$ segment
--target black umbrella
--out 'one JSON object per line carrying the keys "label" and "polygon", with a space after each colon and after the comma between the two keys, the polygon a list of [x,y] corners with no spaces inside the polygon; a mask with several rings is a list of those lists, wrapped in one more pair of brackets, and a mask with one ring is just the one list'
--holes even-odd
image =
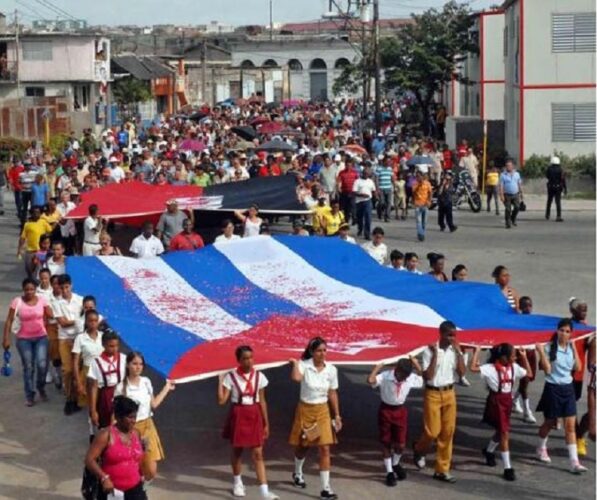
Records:
{"label": "black umbrella", "polygon": [[274,139],[263,144],[257,147],[256,150],[261,151],[275,152],[278,151],[288,151],[292,152],[295,151],[296,147],[289,144],[279,139]]}
{"label": "black umbrella", "polygon": [[242,138],[248,141],[251,141],[257,137],[257,132],[253,127],[249,126],[241,126],[239,127],[235,127],[231,128],[231,131]]}
{"label": "black umbrella", "polygon": [[196,112],[187,117],[191,120],[197,122],[208,116],[208,114],[199,112]]}

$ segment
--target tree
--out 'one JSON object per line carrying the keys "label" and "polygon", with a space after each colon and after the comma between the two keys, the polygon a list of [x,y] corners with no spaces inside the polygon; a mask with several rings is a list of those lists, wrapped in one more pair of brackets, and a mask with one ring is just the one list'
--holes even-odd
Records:
{"label": "tree", "polygon": [[445,4],[442,10],[430,9],[420,15],[412,15],[413,23],[402,28],[394,37],[382,39],[380,48],[382,63],[382,67],[385,71],[385,87],[389,90],[408,91],[412,92],[422,112],[424,129],[429,130],[429,108],[434,96],[444,83],[450,82],[453,77],[466,84],[467,80],[455,72],[457,62],[469,52],[478,53],[477,41],[471,38],[469,31],[473,21],[469,4],[459,4],[453,0]]}
{"label": "tree", "polygon": [[115,82],[112,87],[112,94],[120,109],[122,110],[130,108],[130,106],[140,102],[144,102],[150,100],[152,96],[149,83],[130,76],[121,79]]}

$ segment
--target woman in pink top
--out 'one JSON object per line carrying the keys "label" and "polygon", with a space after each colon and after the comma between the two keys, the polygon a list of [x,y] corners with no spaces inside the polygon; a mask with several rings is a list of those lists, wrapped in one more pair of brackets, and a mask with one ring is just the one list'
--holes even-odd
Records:
{"label": "woman in pink top", "polygon": [[[92,442],[86,456],[85,463],[87,469],[99,479],[101,486],[101,491],[97,499],[105,499],[107,495],[117,491],[124,492],[124,500],[146,500],[147,496],[143,488],[143,479],[141,473],[141,465],[144,453],[139,433],[135,428],[138,404],[134,401],[124,396],[116,396],[113,402],[113,409],[116,423],[100,431]],[[97,462],[101,457],[101,467]]]}
{"label": "woman in pink top", "polygon": [[9,350],[11,343],[10,332],[15,333],[17,348],[21,358],[23,369],[24,388],[27,406],[33,406],[35,397],[34,382],[34,374],[36,381],[35,385],[42,401],[47,401],[47,396],[45,392],[45,384],[47,368],[48,346],[48,340],[46,328],[47,321],[53,317],[52,311],[45,298],[36,295],[36,284],[34,280],[27,278],[22,283],[23,295],[15,298],[11,302],[3,333],[3,346],[5,350]]}

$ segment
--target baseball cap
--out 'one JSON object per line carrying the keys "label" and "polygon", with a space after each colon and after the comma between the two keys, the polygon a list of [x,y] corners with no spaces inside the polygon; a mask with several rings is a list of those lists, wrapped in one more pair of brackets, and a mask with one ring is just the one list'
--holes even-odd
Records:
{"label": "baseball cap", "polygon": [[553,165],[560,165],[560,158],[556,156],[552,156],[550,162]]}

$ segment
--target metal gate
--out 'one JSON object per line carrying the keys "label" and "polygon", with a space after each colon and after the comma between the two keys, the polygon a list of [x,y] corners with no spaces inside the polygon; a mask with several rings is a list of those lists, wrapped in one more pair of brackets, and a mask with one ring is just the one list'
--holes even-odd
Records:
{"label": "metal gate", "polygon": [[310,71],[310,99],[318,101],[323,101],[327,100],[327,71]]}

